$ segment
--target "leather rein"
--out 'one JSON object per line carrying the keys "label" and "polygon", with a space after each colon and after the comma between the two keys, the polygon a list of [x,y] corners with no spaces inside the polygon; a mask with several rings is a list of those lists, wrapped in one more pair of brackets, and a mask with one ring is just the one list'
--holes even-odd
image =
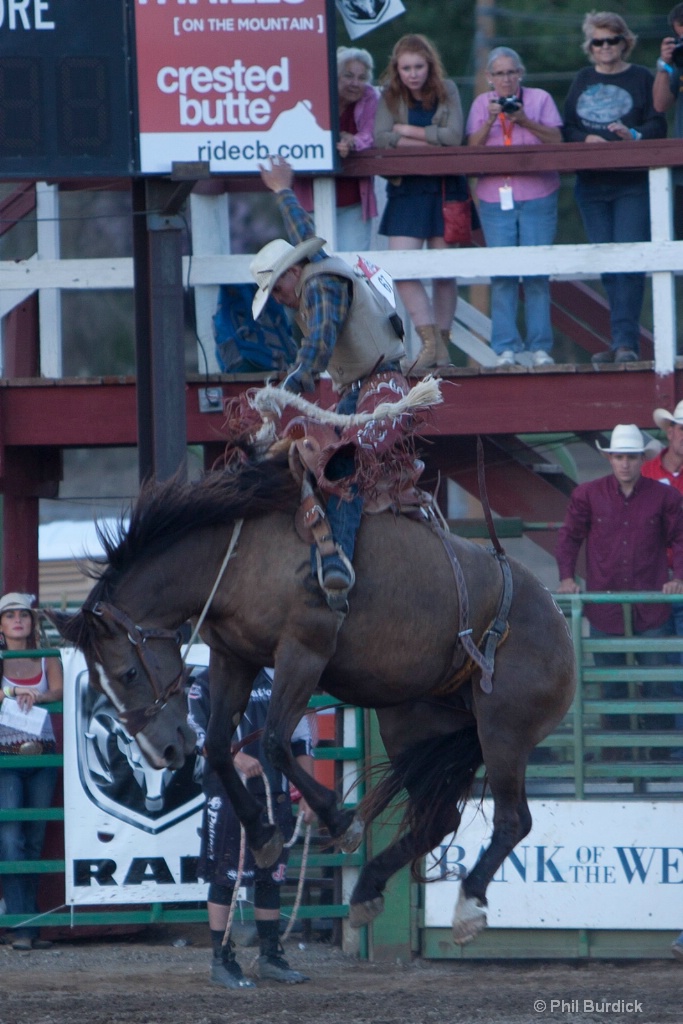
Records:
{"label": "leather rein", "polygon": [[135,736],[147,726],[151,720],[163,710],[169,699],[181,691],[183,676],[183,667],[176,676],[163,690],[157,683],[160,667],[152,649],[148,645],[150,641],[171,641],[180,648],[182,637],[180,629],[173,630],[154,627],[144,627],[134,624],[128,615],[108,602],[98,601],[89,611],[106,622],[112,623],[126,632],[129,641],[134,648],[150,684],[154,698],[153,702],[147,705],[117,712],[117,716],[131,736]]}

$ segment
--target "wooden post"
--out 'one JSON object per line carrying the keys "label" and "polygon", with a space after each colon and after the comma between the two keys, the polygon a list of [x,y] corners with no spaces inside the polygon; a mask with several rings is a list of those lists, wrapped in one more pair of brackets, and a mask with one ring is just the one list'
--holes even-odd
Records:
{"label": "wooden post", "polygon": [[177,215],[178,183],[160,179],[134,183],[135,234],[134,239],[136,302],[136,361],[138,386],[139,480],[155,479],[163,480],[186,470],[187,431],[185,405],[184,322],[181,233],[185,222]]}

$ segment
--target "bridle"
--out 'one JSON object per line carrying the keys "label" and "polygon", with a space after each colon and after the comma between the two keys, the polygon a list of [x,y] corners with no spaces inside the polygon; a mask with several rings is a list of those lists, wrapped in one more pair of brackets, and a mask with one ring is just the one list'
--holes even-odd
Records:
{"label": "bridle", "polygon": [[128,615],[110,603],[98,601],[91,608],[86,609],[106,622],[110,622],[124,630],[130,643],[135,649],[140,662],[147,676],[155,699],[151,704],[117,712],[118,717],[131,736],[135,736],[147,726],[151,720],[163,710],[170,698],[181,691],[183,676],[183,665],[175,678],[162,690],[157,682],[161,668],[153,652],[148,646],[149,641],[157,640],[172,641],[180,648],[182,637],[181,631],[151,627],[144,627],[134,624]]}
{"label": "bridle", "polygon": [[[171,640],[180,648],[182,641],[181,631],[135,625],[127,614],[108,602],[98,601],[89,608],[84,607],[83,611],[89,611],[103,620],[112,622],[126,632],[129,641],[134,647],[150,683],[155,699],[153,703],[142,707],[117,712],[117,716],[131,736],[135,736],[149,724],[150,720],[161,712],[170,698],[180,692],[184,675],[187,652],[182,660],[179,673],[163,691],[155,682],[159,674],[159,666],[153,653],[146,645],[151,640]],[[194,642],[202,625],[237,544],[243,523],[243,519],[237,519],[234,524],[230,542],[215,581],[187,646],[188,651]]]}

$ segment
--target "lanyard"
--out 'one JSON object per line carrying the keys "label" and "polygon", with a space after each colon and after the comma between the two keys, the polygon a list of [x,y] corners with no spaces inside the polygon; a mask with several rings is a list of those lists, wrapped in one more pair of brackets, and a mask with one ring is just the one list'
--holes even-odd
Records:
{"label": "lanyard", "polygon": [[498,116],[500,120],[504,138],[504,145],[508,146],[512,145],[512,135],[514,124],[501,112]]}

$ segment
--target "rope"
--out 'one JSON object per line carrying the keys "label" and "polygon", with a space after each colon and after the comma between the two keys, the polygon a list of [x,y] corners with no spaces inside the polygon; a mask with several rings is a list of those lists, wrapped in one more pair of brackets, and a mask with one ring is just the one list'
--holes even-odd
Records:
{"label": "rope", "polygon": [[[306,826],[303,851],[296,896],[287,927],[282,937],[283,944],[289,936],[296,920],[302,899],[311,835],[311,824]],[[269,823],[274,824],[272,805],[272,795],[269,781],[264,771],[262,775],[265,789]],[[299,810],[294,832],[290,840],[283,846],[288,849],[292,847],[298,838],[303,820],[303,811]]]}
{"label": "rope", "polygon": [[[296,897],[289,921],[282,938],[283,943],[287,940],[295,923],[301,903],[303,895],[303,888],[311,836],[311,826],[309,823],[306,828],[302,858]],[[298,817],[303,818],[302,811]],[[296,837],[296,832],[292,840]]]}
{"label": "rope", "polygon": [[249,395],[249,404],[262,415],[269,412],[280,412],[287,406],[293,407],[313,420],[342,428],[362,425],[385,418],[397,419],[405,412],[429,407],[443,402],[439,379],[429,375],[416,385],[402,398],[396,402],[382,402],[371,412],[346,415],[320,408],[300,396],[279,388],[268,385]]}
{"label": "rope", "polygon": [[225,947],[228,943],[234,917],[244,866],[246,847],[246,835],[244,827],[240,827],[240,849],[237,873],[226,926],[221,945]]}
{"label": "rope", "polygon": [[237,519],[234,524],[233,531],[229,545],[216,579],[188,643],[182,661],[183,668],[185,666],[190,649],[194,643],[204,621],[216,592],[221,581],[229,561],[237,544],[243,523],[243,519]]}

